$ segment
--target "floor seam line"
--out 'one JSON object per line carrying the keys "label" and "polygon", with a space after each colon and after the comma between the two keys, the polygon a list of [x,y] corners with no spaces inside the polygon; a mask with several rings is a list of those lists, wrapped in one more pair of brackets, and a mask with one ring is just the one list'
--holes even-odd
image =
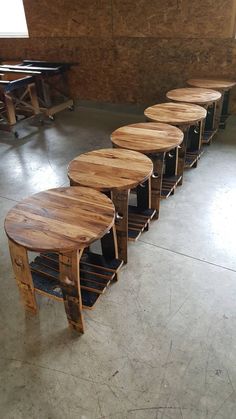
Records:
{"label": "floor seam line", "polygon": [[230,271],[236,273],[236,270],[220,265],[198,258],[197,258],[193,256],[187,255],[187,254],[172,250],[158,245],[152,243],[146,242],[143,240],[139,240],[143,243],[154,247],[159,248],[163,250],[183,256],[188,257],[188,258],[196,260],[200,262],[208,264],[219,268]]}
{"label": "floor seam line", "polygon": [[14,199],[5,197],[1,195],[0,194],[0,198],[1,198],[11,201],[16,202],[20,202]]}

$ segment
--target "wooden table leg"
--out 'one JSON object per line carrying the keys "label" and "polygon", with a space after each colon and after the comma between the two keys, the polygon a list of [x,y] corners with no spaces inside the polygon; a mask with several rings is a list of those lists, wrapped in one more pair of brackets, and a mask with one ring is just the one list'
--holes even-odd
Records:
{"label": "wooden table leg", "polygon": [[224,94],[225,93],[222,93],[222,97],[221,98],[216,104],[216,112],[215,121],[216,129],[219,129],[220,127],[221,118],[223,106]]}
{"label": "wooden table leg", "polygon": [[207,114],[205,124],[205,129],[206,131],[210,131],[213,130],[214,120],[215,107],[214,104],[212,104],[207,106]]}
{"label": "wooden table leg", "polygon": [[33,83],[28,85],[28,91],[30,96],[31,102],[33,108],[34,114],[38,114],[40,113],[40,109],[37,95],[36,88],[35,84]]}
{"label": "wooden table leg", "polygon": [[147,209],[151,208],[151,182],[150,178],[143,183],[137,186],[136,190],[137,192],[137,206],[141,211],[145,211]]}
{"label": "wooden table leg", "polygon": [[217,114],[218,110],[217,106],[218,102],[215,102],[213,106],[213,130],[218,130],[219,126],[218,122],[218,118]]}
{"label": "wooden table leg", "polygon": [[60,284],[63,295],[65,309],[67,316],[68,321],[70,326],[74,329],[81,333],[84,333],[84,323],[82,311],[82,303],[80,283],[80,261],[83,251],[84,250],[76,250],[76,251],[60,254],[59,255],[59,274]]}
{"label": "wooden table leg", "polygon": [[196,168],[198,164],[198,160],[199,160],[203,152],[202,150],[203,132],[203,127],[204,121],[199,121],[197,125],[194,125],[190,126],[188,133],[187,149],[186,154],[185,164],[185,168]]}
{"label": "wooden table leg", "polygon": [[52,106],[52,102],[50,92],[50,88],[45,81],[41,77],[41,87],[40,91],[42,96],[43,103],[46,108],[50,108]]}
{"label": "wooden table leg", "polygon": [[9,249],[13,268],[17,284],[19,288],[20,295],[26,310],[32,312],[30,313],[36,314],[37,310],[37,305],[35,297],[34,288],[32,277],[28,260],[27,250],[24,247],[14,243],[14,242],[9,239]]}
{"label": "wooden table leg", "polygon": [[220,120],[219,125],[220,123],[220,128],[226,129],[225,128],[226,126],[226,122],[229,115],[229,108],[230,94],[230,90],[222,92],[222,96],[221,107]]}
{"label": "wooden table leg", "polygon": [[205,125],[205,120],[201,120],[203,121],[200,121],[199,126],[199,150],[200,150],[203,144],[203,137]]}
{"label": "wooden table leg", "polygon": [[194,152],[199,150],[200,148],[201,143],[200,138],[201,140],[200,127],[200,123],[196,124],[198,125],[192,125],[189,129],[187,145],[187,152]]}
{"label": "wooden table leg", "polygon": [[217,107],[217,102],[215,102],[207,106],[203,106],[207,109],[207,116],[205,120],[203,136],[203,144],[211,145],[209,144],[211,144],[214,137],[218,130],[218,126]]}
{"label": "wooden table leg", "polygon": [[175,176],[177,175],[178,157],[178,148],[176,148],[166,153],[165,166],[165,174],[168,176]]}
{"label": "wooden table leg", "polygon": [[153,163],[153,173],[151,179],[151,208],[156,210],[155,219],[159,218],[161,195],[162,182],[164,166],[164,161],[165,153],[160,153],[153,155],[149,156],[151,159]]}
{"label": "wooden table leg", "polygon": [[9,125],[11,126],[15,124],[16,124],[16,118],[15,109],[12,97],[10,94],[5,94],[4,96],[4,100],[6,108],[8,120]]}
{"label": "wooden table leg", "polygon": [[[111,227],[110,231],[101,238],[101,243],[102,253],[104,257],[110,259],[110,260],[117,259],[119,258],[118,252],[117,235],[116,228],[115,224]],[[111,193],[110,191],[105,193],[105,194],[109,199],[113,199],[111,197]],[[116,274],[114,280],[118,280],[118,274]]]}
{"label": "wooden table leg", "polygon": [[181,179],[178,185],[182,185],[183,181],[183,177],[185,164],[186,154],[188,137],[189,129],[189,127],[184,127],[186,128],[182,128],[184,132],[184,138],[182,143],[181,144],[178,148],[178,155],[177,172],[177,176],[181,176]]}
{"label": "wooden table leg", "polygon": [[128,208],[129,190],[116,191],[116,190],[111,193],[112,198],[116,211],[116,223],[115,221],[117,238],[118,250],[118,257],[126,263],[128,259],[128,253],[127,249],[128,245]]}
{"label": "wooden table leg", "polygon": [[110,259],[114,259],[118,258],[118,254],[117,237],[115,225],[113,225],[108,233],[104,235],[101,239],[101,245],[103,253],[103,254],[105,257]]}
{"label": "wooden table leg", "polygon": [[[199,159],[202,153],[201,149],[202,145],[203,135],[204,129],[204,125],[203,121],[201,121],[199,122],[198,131],[198,137],[196,141],[197,142],[196,146],[196,150],[197,150],[199,154]],[[198,162],[198,160],[196,160],[192,167],[195,168],[197,168]]]}
{"label": "wooden table leg", "polygon": [[[101,243],[102,251],[103,256],[111,260],[116,259],[118,259],[118,253],[117,236],[116,229],[115,225],[113,225],[108,233],[104,235],[101,239]],[[118,276],[117,272],[113,280],[118,280]]]}

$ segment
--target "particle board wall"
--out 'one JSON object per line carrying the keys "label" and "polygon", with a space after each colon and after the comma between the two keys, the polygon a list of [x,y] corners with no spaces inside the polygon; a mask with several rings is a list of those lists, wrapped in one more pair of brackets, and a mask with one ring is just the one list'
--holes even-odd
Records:
{"label": "particle board wall", "polygon": [[30,35],[30,39],[2,39],[0,45],[0,56],[5,59],[19,59],[23,58],[70,61],[79,62],[79,66],[72,69],[71,90],[75,98],[108,102],[154,103],[163,99],[166,91],[174,87],[183,86],[187,78],[209,76],[209,75],[231,77],[235,78],[236,58],[235,23],[235,0],[105,0],[40,0],[24,0],[27,19]]}

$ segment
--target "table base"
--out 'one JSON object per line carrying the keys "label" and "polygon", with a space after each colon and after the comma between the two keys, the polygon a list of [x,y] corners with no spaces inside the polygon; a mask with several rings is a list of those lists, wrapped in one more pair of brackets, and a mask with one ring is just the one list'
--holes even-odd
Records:
{"label": "table base", "polygon": [[[43,116],[40,109],[36,91],[35,83],[31,83],[26,85],[19,85],[19,87],[12,91],[7,93],[2,92],[1,97],[2,103],[0,107],[0,130],[8,132],[12,132],[16,138],[19,138],[19,134],[18,130],[25,127],[29,123],[39,123],[43,120]],[[24,89],[21,91],[18,89]]]}
{"label": "table base", "polygon": [[201,150],[191,151],[193,152],[189,151],[189,153],[187,150],[185,161],[185,168],[197,167],[198,160],[199,160],[203,153],[204,152],[203,149],[199,149]]}
{"label": "table base", "polygon": [[181,184],[182,179],[182,175],[180,176],[168,176],[164,175],[163,178],[162,182],[161,199],[165,199],[169,197],[172,193],[173,196],[176,187],[180,184]]}
{"label": "table base", "polygon": [[228,119],[230,115],[231,114],[224,114],[226,115],[221,115],[220,119],[219,126],[220,129],[224,129],[226,128],[226,124]]}
{"label": "table base", "polygon": [[[101,255],[90,252],[83,253],[80,263],[80,279],[82,303],[82,307],[86,309],[92,309],[101,294],[103,294],[110,283],[116,276],[123,263],[123,262],[117,259],[110,260]],[[59,301],[63,302],[63,296],[59,281],[59,255],[55,253],[46,253],[38,255],[30,265],[30,266],[35,292],[53,299]]]}
{"label": "table base", "polygon": [[218,130],[212,130],[210,131],[205,131],[203,134],[203,139],[202,143],[205,144],[210,145],[214,136],[216,135],[217,131]]}
{"label": "table base", "polygon": [[128,208],[128,240],[131,241],[136,241],[145,230],[147,231],[149,227],[149,224],[151,220],[155,215],[156,211],[155,209],[151,209],[141,210],[140,208],[133,206],[130,205]]}

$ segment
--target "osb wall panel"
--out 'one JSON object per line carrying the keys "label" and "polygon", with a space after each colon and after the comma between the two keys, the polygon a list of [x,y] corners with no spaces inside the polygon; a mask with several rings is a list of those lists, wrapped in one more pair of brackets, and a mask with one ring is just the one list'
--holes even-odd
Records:
{"label": "osb wall panel", "polygon": [[[120,94],[125,91],[130,101],[134,101],[136,97],[139,103],[146,99],[149,103],[164,99],[166,92],[172,88],[183,86],[188,78],[198,76],[204,77],[209,75],[230,77],[234,77],[233,60],[233,40],[200,40],[192,39],[185,43],[178,39],[147,39],[143,38],[142,40],[134,39],[121,39],[116,42],[116,62],[118,70],[116,74],[116,85],[121,87]],[[131,70],[129,62],[134,63]]]}
{"label": "osb wall panel", "polygon": [[134,5],[134,0],[66,0],[40,0],[24,0],[30,35],[30,39],[2,39],[0,43],[0,56],[4,59],[34,59],[79,62],[78,66],[73,67],[70,79],[71,93],[73,97],[82,99],[109,102],[154,103],[165,99],[165,94],[169,89],[185,85],[186,78],[195,77],[214,76],[236,78],[236,43],[232,36],[233,0],[137,0]]}
{"label": "osb wall panel", "polygon": [[73,67],[70,74],[71,95],[75,98],[106,101],[115,101],[115,92],[117,89],[114,82],[116,69],[114,63],[114,45],[112,39],[100,38],[80,38],[40,38],[30,39],[26,41],[22,39],[15,41],[13,45],[11,40],[2,40],[1,49],[1,56],[8,60],[25,58],[46,60],[53,61],[61,61],[78,63],[78,65]]}
{"label": "osb wall panel", "polygon": [[222,40],[202,40],[192,39],[185,43],[180,39],[172,39],[120,38],[115,40],[92,38],[47,38],[39,39],[21,40],[15,41],[13,45],[11,41],[3,40],[2,44],[1,53],[5,59],[38,58],[45,60],[79,61],[79,65],[74,67],[71,73],[71,91],[74,97],[91,100],[118,102],[125,102],[152,103],[164,99],[166,91],[174,87],[183,86],[187,78],[198,76],[207,76],[211,75],[223,77],[235,77],[236,59],[236,46],[233,40],[228,39]]}
{"label": "osb wall panel", "polygon": [[233,0],[142,0],[130,1],[113,0],[113,8],[114,34],[118,36],[152,37],[189,38],[193,37],[202,38],[223,38],[232,36],[232,29],[234,22],[234,17],[232,11]]}
{"label": "osb wall panel", "polygon": [[30,35],[34,37],[50,37],[63,36],[67,37],[86,36],[98,36],[105,37],[109,36],[142,37],[168,37],[173,38],[177,37],[186,38],[194,37],[223,38],[232,36],[232,27],[234,19],[232,8],[233,0],[117,0],[40,0],[24,0],[27,19],[29,23]]}
{"label": "osb wall panel", "polygon": [[31,38],[32,37],[72,37],[87,36],[110,37],[112,30],[112,17],[111,0],[50,0],[24,0],[25,10]]}

